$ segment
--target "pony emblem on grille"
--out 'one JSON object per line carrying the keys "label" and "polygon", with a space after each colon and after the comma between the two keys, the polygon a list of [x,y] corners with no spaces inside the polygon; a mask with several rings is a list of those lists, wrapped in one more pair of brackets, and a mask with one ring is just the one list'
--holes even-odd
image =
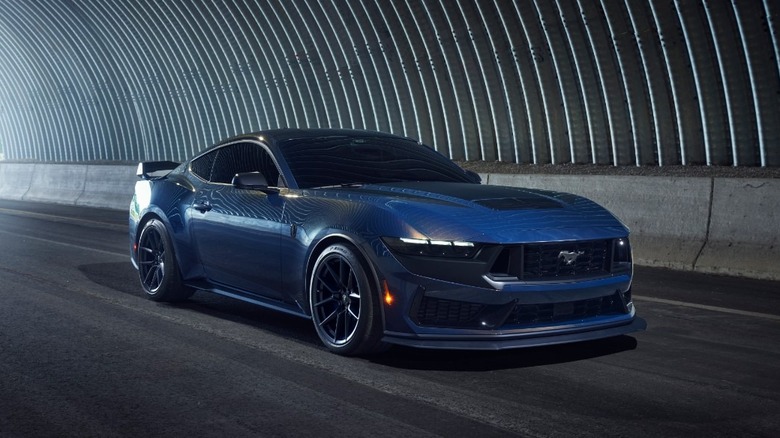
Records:
{"label": "pony emblem on grille", "polygon": [[574,264],[579,256],[584,254],[584,251],[561,251],[558,256],[558,259],[564,263],[567,266]]}

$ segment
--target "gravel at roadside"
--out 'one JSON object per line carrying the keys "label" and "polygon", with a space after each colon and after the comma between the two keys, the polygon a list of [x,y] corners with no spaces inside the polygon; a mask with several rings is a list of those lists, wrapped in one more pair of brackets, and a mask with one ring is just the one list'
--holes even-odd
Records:
{"label": "gravel at roadside", "polygon": [[529,174],[572,175],[616,175],[639,176],[691,177],[746,178],[780,178],[780,167],[747,167],[690,165],[686,166],[677,165],[669,166],[618,166],[583,164],[567,164],[555,165],[547,164],[541,165],[478,161],[456,161],[461,167],[479,173]]}

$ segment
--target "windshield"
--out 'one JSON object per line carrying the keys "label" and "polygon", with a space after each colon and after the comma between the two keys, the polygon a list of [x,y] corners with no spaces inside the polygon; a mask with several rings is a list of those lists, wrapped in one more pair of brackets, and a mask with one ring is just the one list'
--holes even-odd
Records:
{"label": "windshield", "polygon": [[329,136],[325,137],[291,139],[280,143],[280,148],[299,187],[304,188],[357,184],[369,184],[409,181],[475,182],[461,168],[432,149],[407,139],[390,137],[358,136]]}

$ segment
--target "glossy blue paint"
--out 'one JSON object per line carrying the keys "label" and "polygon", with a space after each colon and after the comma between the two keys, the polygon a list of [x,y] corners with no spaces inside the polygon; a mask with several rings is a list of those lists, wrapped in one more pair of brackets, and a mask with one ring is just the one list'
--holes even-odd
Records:
{"label": "glossy blue paint", "polygon": [[[305,317],[312,315],[308,298],[312,263],[324,248],[336,241],[348,242],[364,260],[374,294],[392,293],[394,301],[381,307],[385,342],[416,346],[488,349],[570,342],[642,330],[645,323],[636,317],[630,294],[632,270],[616,262],[613,246],[629,232],[612,214],[590,200],[566,193],[480,185],[458,167],[421,145],[410,149],[413,156],[419,147],[422,161],[410,163],[408,156],[398,157],[385,151],[370,152],[372,138],[386,145],[397,141],[408,149],[410,140],[379,133],[343,130],[274,130],[232,138],[202,153],[162,177],[138,181],[130,212],[131,247],[149,217],[159,217],[169,230],[184,284]],[[342,185],[299,188],[300,173],[307,170],[305,158],[303,145],[342,144],[357,145],[359,155],[329,155],[333,170],[323,181],[344,180]],[[466,257],[433,256],[435,248],[419,256],[388,247],[385,238],[402,238],[431,245],[473,245],[473,255]],[[274,190],[240,188],[224,181],[226,175],[254,170],[270,174],[264,179],[278,182]],[[382,175],[408,175],[406,164],[420,170],[421,180],[381,181]],[[380,156],[392,156],[375,175],[361,167]],[[355,176],[378,179],[362,185],[348,179]],[[429,158],[438,171],[425,171]],[[318,175],[306,175],[305,181],[318,181]],[[285,154],[292,143],[296,156]]]}

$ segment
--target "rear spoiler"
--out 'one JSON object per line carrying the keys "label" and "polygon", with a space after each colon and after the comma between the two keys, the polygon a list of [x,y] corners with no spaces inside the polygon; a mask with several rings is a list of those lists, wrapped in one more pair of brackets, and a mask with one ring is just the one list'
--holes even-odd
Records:
{"label": "rear spoiler", "polygon": [[169,161],[150,161],[146,162],[140,162],[136,173],[139,178],[146,180],[159,178],[164,176],[180,165],[180,163]]}

